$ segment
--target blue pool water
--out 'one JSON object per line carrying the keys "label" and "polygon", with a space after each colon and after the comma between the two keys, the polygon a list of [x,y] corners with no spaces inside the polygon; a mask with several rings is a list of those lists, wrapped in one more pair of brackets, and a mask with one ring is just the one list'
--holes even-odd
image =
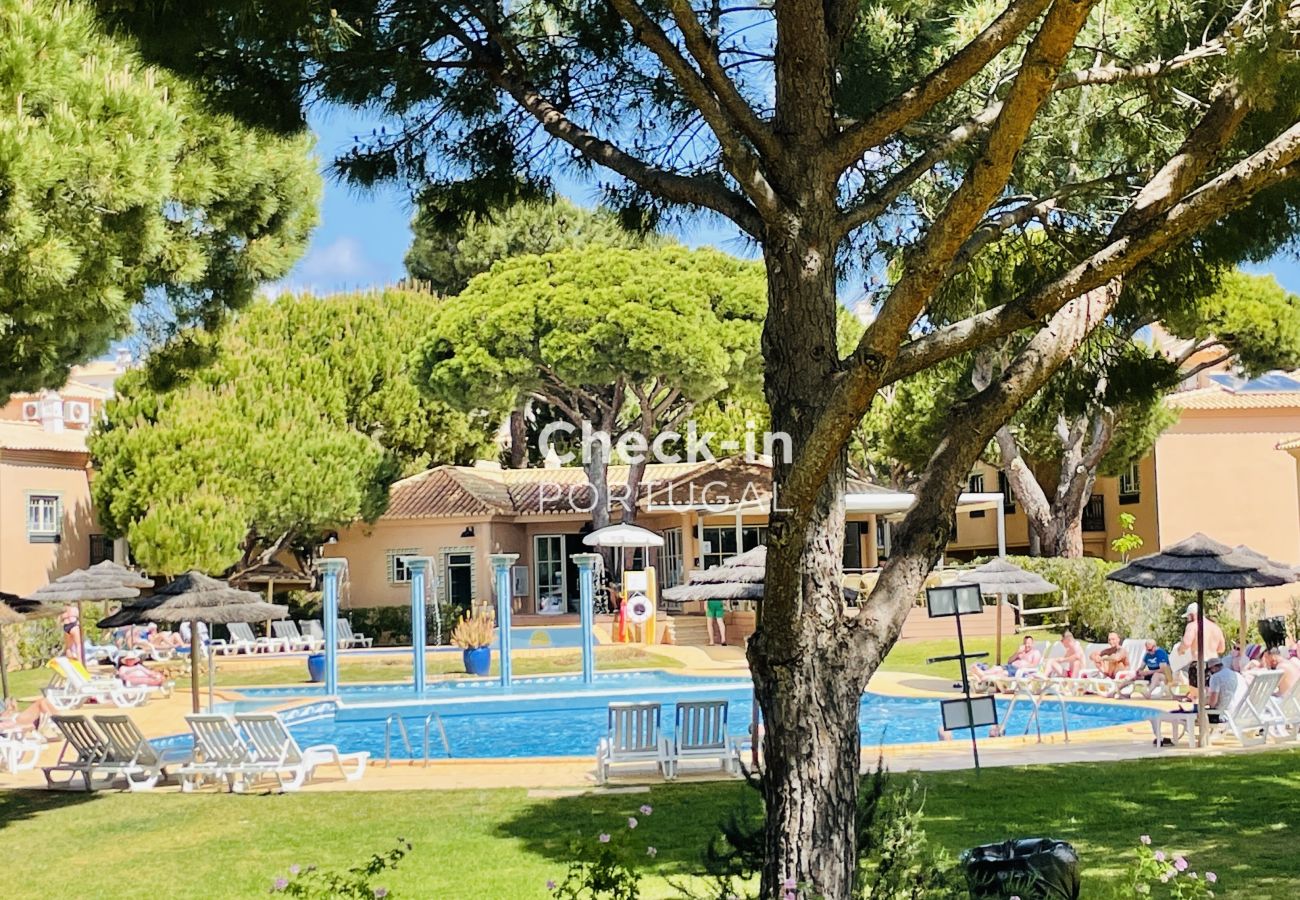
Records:
{"label": "blue pool water", "polygon": [[[746,736],[752,711],[752,688],[747,678],[714,679],[650,672],[600,675],[595,685],[585,686],[575,677],[540,677],[519,680],[507,695],[493,682],[457,682],[430,687],[424,700],[412,700],[410,690],[394,692],[392,685],[344,688],[342,707],[320,702],[285,714],[301,744],[335,743],[344,751],[367,751],[382,758],[385,722],[394,711],[406,721],[416,757],[422,755],[421,737],[425,716],[437,711],[445,727],[453,758],[589,757],[606,728],[609,702],[654,700],[663,703],[663,730],[673,733],[673,704],[680,699],[720,698],[729,700],[729,730],[738,737]],[[899,698],[867,693],[861,703],[861,730],[863,746],[936,741],[940,721],[938,701],[931,699]],[[1071,732],[1144,720],[1152,711],[1119,703],[1065,703]],[[1025,733],[1030,707],[1020,703],[1008,722],[1005,717],[1009,701],[999,699],[999,719],[1011,736]],[[1043,733],[1061,732],[1060,705],[1044,703],[1041,714]],[[251,689],[246,692],[252,702],[265,703],[280,691],[302,694],[302,689]],[[407,758],[406,748],[394,736],[392,758]],[[442,755],[435,730],[433,756]]]}

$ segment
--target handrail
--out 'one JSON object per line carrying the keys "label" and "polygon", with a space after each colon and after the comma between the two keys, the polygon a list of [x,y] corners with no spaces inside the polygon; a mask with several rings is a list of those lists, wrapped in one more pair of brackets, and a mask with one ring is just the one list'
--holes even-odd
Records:
{"label": "handrail", "polygon": [[452,755],[449,740],[445,730],[444,724],[440,716],[436,711],[425,716],[423,734],[424,766],[428,764],[431,754],[430,750],[431,730],[432,725],[436,722],[445,754],[449,759]]}
{"label": "handrail", "polygon": [[[413,751],[408,732],[400,713],[393,713],[388,716],[385,723],[384,740],[384,751],[385,769],[391,765],[390,741],[392,724],[396,722],[397,728],[408,753],[408,759],[413,759]],[[427,757],[427,739],[426,741],[426,759]]]}

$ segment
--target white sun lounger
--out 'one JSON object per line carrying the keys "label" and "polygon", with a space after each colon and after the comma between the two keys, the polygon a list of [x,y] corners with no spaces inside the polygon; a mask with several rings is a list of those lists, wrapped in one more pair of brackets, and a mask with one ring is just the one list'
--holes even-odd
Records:
{"label": "white sun lounger", "polygon": [[[319,620],[299,620],[298,624],[305,639],[313,642],[315,646],[311,649],[319,649],[323,648],[325,644],[323,626]],[[343,645],[340,639],[338,642],[340,649]]]}
{"label": "white sun lounger", "polygon": [[363,752],[341,754],[336,745],[317,745],[301,748],[278,716],[274,714],[244,714],[236,716],[236,721],[248,739],[255,762],[273,771],[282,791],[293,791],[312,778],[316,770],[324,766],[335,768],[346,781],[356,781],[362,777],[370,754]]}
{"label": "white sun lounger", "polygon": [[340,647],[355,647],[370,648],[374,640],[364,634],[353,631],[350,621],[340,616],[337,621],[338,634]]}
{"label": "white sun lounger", "polygon": [[661,732],[661,704],[652,702],[642,703],[613,703],[608,706],[607,736],[600,738],[596,753],[597,780],[602,784],[606,783],[612,765],[655,763],[657,769],[667,778],[671,770],[669,740]]}
{"label": "white sun lounger", "polygon": [[0,731],[0,771],[6,771],[14,774],[35,768],[43,751],[47,745],[47,741],[37,732],[13,727]]}
{"label": "white sun lounger", "polygon": [[224,780],[230,792],[241,793],[249,786],[265,778],[280,780],[274,769],[259,763],[230,718],[216,714],[198,714],[185,717],[194,738],[194,755],[192,761],[178,769],[183,791],[190,791],[207,780]]}
{"label": "white sun lounger", "polygon": [[1300,679],[1294,683],[1289,691],[1282,696],[1273,698],[1271,702],[1272,712],[1278,721],[1270,731],[1277,740],[1291,739],[1300,741]]}
{"label": "white sun lounger", "polygon": [[1219,712],[1222,720],[1211,727],[1211,734],[1229,732],[1244,746],[1261,744],[1266,742],[1270,727],[1280,724],[1280,720],[1272,707],[1272,696],[1276,689],[1283,673],[1274,671],[1257,674],[1249,685],[1246,693],[1236,706]]}
{"label": "white sun lounger", "polygon": [[728,733],[728,701],[723,700],[677,702],[675,712],[675,733],[670,745],[668,778],[676,778],[681,762],[700,761],[717,761],[723,770],[731,774],[739,774],[741,764],[739,743]]}
{"label": "white sun lounger", "polygon": [[106,760],[111,762],[126,780],[128,789],[132,791],[150,790],[168,775],[168,768],[181,766],[192,761],[192,751],[180,748],[161,750],[153,746],[130,718],[120,715],[95,715],[93,720],[106,741],[108,749]]}
{"label": "white sun lounger", "polygon": [[170,685],[164,689],[147,686],[128,686],[115,677],[107,676],[93,676],[77,661],[62,657],[56,657],[47,664],[55,673],[49,685],[41,691],[55,710],[68,711],[75,709],[91,699],[100,704],[110,704],[122,707],[138,706],[147,702],[153,693],[170,694]]}
{"label": "white sun lounger", "polygon": [[214,641],[213,643],[218,652],[225,654],[234,653],[282,652],[287,646],[286,642],[279,638],[255,635],[249,623],[231,623],[226,626],[230,635],[230,640],[219,645]]}
{"label": "white sun lounger", "polygon": [[276,637],[281,640],[290,651],[309,650],[316,650],[323,646],[323,641],[318,641],[304,636],[299,632],[297,624],[291,620],[284,620],[271,623]]}

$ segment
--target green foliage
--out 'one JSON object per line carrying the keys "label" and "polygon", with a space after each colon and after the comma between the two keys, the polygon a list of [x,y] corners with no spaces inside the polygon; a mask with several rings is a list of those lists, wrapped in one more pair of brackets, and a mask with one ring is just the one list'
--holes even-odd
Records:
{"label": "green foliage", "polygon": [[1123,561],[1127,562],[1130,555],[1140,549],[1144,543],[1143,539],[1134,532],[1136,518],[1133,514],[1126,512],[1121,512],[1118,517],[1122,532],[1120,536],[1111,541],[1111,549],[1115,552],[1120,554]]}
{"label": "green foliage", "polygon": [[433,291],[443,294],[460,294],[472,277],[487,271],[499,260],[515,256],[538,255],[596,245],[626,249],[662,245],[666,241],[656,236],[633,233],[624,228],[615,214],[607,210],[581,208],[561,197],[550,200],[519,203],[467,221],[457,221],[452,229],[445,228],[443,210],[422,207],[415,217],[413,243],[406,256],[406,266],[412,277],[426,283]]}
{"label": "green foliage", "polygon": [[1223,276],[1216,290],[1205,297],[1191,309],[1175,311],[1162,320],[1171,332],[1180,337],[1199,340],[1215,339],[1232,351],[1235,361],[1249,374],[1258,374],[1271,369],[1293,369],[1300,365],[1300,298],[1284,290],[1272,276],[1251,275],[1237,270]]}
{"label": "green foliage", "polygon": [[171,573],[196,568],[218,573],[286,534],[296,548],[313,542],[322,532],[383,513],[391,480],[438,462],[468,462],[485,444],[487,423],[477,423],[422,394],[408,374],[408,357],[437,316],[438,298],[420,292],[389,291],[325,297],[285,297],[253,306],[218,337],[197,333],[196,342],[208,348],[206,364],[177,381],[168,369],[150,368],[124,376],[89,444],[99,472],[91,485],[101,522],[111,534],[128,536],[138,561],[152,572]]}
{"label": "green foliage", "polygon": [[642,817],[649,817],[654,812],[650,805],[641,805],[637,815],[627,817],[623,827],[614,828],[595,837],[573,841],[571,852],[572,857],[563,880],[559,882],[548,881],[547,888],[551,895],[562,900],[639,900],[642,874],[635,860],[653,859],[657,852],[656,848],[634,838]]}
{"label": "green foliage", "polygon": [[[859,791],[856,825],[859,858],[853,896],[858,900],[936,900],[961,896],[959,874],[952,859],[943,849],[931,847],[923,826],[924,791],[914,778],[898,784],[885,767],[882,756],[873,772],[862,780]],[[703,863],[711,885],[706,900],[732,900],[747,896],[746,886],[752,884],[763,868],[765,842],[763,835],[764,812],[760,776],[751,776],[741,803],[719,825],[720,834],[705,849]],[[795,897],[804,886],[786,883],[784,896]],[[705,900],[686,890],[684,895]]]}
{"label": "green foliage", "polygon": [[295,864],[290,867],[287,875],[273,880],[270,893],[324,900],[331,898],[352,898],[356,900],[374,900],[394,896],[386,887],[374,885],[374,880],[386,871],[395,869],[412,849],[411,843],[399,837],[394,848],[385,852],[373,854],[365,863],[340,871],[320,868],[315,865],[302,866]]}
{"label": "green foliage", "polygon": [[224,311],[246,305],[258,284],[283,275],[301,253],[315,221],[320,184],[306,135],[277,137],[212,112],[183,81],[143,65],[130,42],[108,36],[81,2],[17,0],[0,7],[0,194],[0,230],[5,236],[0,268],[5,297],[0,303],[0,401],[12,391],[60,386],[70,365],[94,356],[132,328],[132,310],[147,297],[166,308],[153,319],[174,326],[218,322]]}
{"label": "green foliage", "polygon": [[1144,897],[1167,898],[1174,900],[1201,900],[1215,897],[1218,883],[1218,874],[1212,871],[1197,871],[1183,855],[1155,848],[1149,835],[1141,835],[1134,862],[1130,865],[1126,874],[1127,890],[1125,897]]}

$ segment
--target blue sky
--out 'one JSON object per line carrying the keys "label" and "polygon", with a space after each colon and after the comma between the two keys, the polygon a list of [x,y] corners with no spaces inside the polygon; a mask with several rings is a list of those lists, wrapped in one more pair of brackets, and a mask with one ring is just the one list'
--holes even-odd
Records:
{"label": "blue sky", "polygon": [[[411,241],[410,221],[413,208],[408,191],[398,185],[362,192],[327,176],[319,225],[303,258],[279,287],[323,293],[394,283],[404,275],[403,257]],[[318,139],[318,150],[323,164],[351,145],[355,134],[366,134],[380,123],[376,117],[348,109],[317,107],[310,118]],[[737,255],[752,256],[754,251],[733,227],[714,222],[700,222],[678,230],[677,236],[690,246],[708,244]],[[1275,258],[1264,265],[1251,267],[1251,271],[1274,274],[1286,289],[1300,294],[1300,263],[1292,253]],[[595,187],[572,182],[563,191],[576,202],[591,206],[599,197]]]}

